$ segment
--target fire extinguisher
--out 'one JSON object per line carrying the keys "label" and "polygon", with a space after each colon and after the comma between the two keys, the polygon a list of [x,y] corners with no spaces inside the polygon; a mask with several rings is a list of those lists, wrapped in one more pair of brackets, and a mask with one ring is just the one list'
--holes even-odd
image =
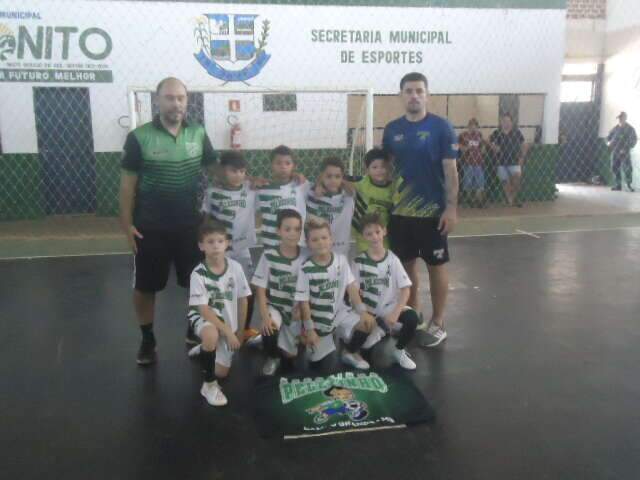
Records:
{"label": "fire extinguisher", "polygon": [[228,122],[231,126],[230,133],[230,148],[236,150],[241,149],[241,134],[242,130],[237,117],[233,116],[229,116]]}

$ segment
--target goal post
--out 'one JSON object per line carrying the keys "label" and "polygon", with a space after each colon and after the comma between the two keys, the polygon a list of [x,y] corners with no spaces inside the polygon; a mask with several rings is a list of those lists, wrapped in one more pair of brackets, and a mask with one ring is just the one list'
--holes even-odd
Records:
{"label": "goal post", "polygon": [[[251,165],[251,158],[284,143],[295,151],[302,171],[306,174],[316,171],[323,156],[332,155],[341,157],[349,174],[363,174],[363,154],[374,146],[374,89],[369,87],[326,88],[322,87],[285,87],[271,88],[251,87],[243,88],[190,86],[187,117],[204,125],[215,148],[221,150],[236,148],[247,152],[250,168],[259,169],[255,173],[266,174],[264,161],[259,165]],[[128,128],[132,130],[152,119],[157,110],[155,99],[155,86],[129,86],[127,95],[130,120]],[[232,141],[231,130],[235,126],[240,127],[237,145]]]}

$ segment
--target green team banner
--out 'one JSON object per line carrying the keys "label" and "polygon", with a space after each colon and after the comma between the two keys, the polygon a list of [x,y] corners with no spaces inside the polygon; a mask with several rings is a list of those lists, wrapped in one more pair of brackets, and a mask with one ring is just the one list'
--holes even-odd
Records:
{"label": "green team banner", "polygon": [[256,407],[256,422],[261,435],[266,437],[279,436],[285,439],[292,439],[370,430],[379,430],[404,427],[429,421],[435,418],[435,412],[420,392],[406,376],[398,374],[359,373],[345,372],[323,377],[286,377],[267,379],[257,385],[254,397],[258,403]]}

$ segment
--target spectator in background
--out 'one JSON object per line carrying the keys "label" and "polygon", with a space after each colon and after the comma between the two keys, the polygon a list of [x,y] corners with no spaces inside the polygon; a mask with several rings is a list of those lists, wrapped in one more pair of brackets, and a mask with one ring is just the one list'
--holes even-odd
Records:
{"label": "spectator in background", "polygon": [[508,205],[513,206],[522,207],[522,203],[517,199],[521,184],[522,168],[526,151],[524,145],[524,137],[520,130],[513,125],[513,117],[508,113],[502,115],[499,129],[495,130],[490,137],[490,146],[497,158],[498,166],[497,174],[503,186]]}
{"label": "spectator in background", "polygon": [[635,130],[631,125],[627,123],[627,114],[623,111],[617,116],[618,124],[610,132],[607,137],[608,145],[612,155],[611,168],[615,178],[615,184],[612,190],[617,191],[621,191],[621,166],[624,170],[625,178],[629,191],[633,192],[634,190],[632,186],[633,174],[630,151],[637,143],[637,136]]}
{"label": "spectator in background", "polygon": [[463,167],[463,189],[466,199],[472,207],[476,206],[480,208],[485,208],[485,195],[484,197],[485,184],[483,150],[484,140],[482,134],[478,129],[478,122],[475,118],[471,118],[468,123],[468,129],[461,133],[459,137],[459,146],[462,153],[461,158],[461,163]]}

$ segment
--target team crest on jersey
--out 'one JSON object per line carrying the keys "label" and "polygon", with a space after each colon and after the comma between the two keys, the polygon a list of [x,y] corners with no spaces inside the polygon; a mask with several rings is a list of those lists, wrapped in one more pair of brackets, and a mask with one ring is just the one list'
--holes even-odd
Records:
{"label": "team crest on jersey", "polygon": [[269,60],[271,55],[265,52],[270,31],[270,22],[267,18],[262,20],[260,26],[256,26],[258,15],[254,14],[229,14],[216,13],[212,14],[204,14],[196,18],[193,32],[196,44],[194,56],[201,66],[206,70],[208,74],[225,82],[245,82],[259,74]]}
{"label": "team crest on jersey", "polygon": [[404,140],[404,134],[396,134],[395,136],[394,134],[393,140],[396,142],[400,142]]}
{"label": "team crest on jersey", "polygon": [[199,147],[198,143],[192,142],[186,142],[185,144],[185,148],[187,152],[188,155],[192,157],[197,155],[199,152]]}

